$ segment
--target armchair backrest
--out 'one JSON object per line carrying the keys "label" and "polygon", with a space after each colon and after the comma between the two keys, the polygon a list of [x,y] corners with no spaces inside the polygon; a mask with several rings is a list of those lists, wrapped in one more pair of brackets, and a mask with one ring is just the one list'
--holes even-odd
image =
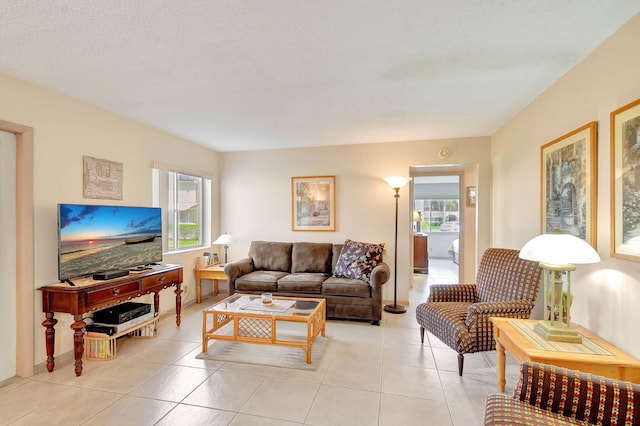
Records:
{"label": "armchair backrest", "polygon": [[519,258],[519,250],[499,248],[489,248],[482,255],[476,279],[476,285],[479,301],[484,302],[497,302],[515,300],[524,300],[535,302],[540,288],[542,271],[537,262],[530,261]]}
{"label": "armchair backrest", "polygon": [[636,425],[640,423],[640,385],[629,382],[549,365],[526,361],[521,365],[520,378],[514,394],[515,398],[538,408],[592,424],[609,425]]}

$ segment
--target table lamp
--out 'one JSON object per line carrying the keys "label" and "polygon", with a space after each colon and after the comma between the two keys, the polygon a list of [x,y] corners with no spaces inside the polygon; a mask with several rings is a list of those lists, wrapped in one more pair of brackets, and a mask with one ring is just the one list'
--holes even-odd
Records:
{"label": "table lamp", "polygon": [[413,221],[415,222],[416,228],[415,226],[416,232],[416,233],[420,233],[421,231],[421,216],[419,212],[418,211],[414,211],[413,214]]}
{"label": "table lamp", "polygon": [[[576,269],[575,264],[581,264],[596,263],[600,261],[600,257],[590,244],[579,238],[555,229],[554,231],[540,235],[527,242],[520,251],[520,258],[538,262],[543,271],[544,289],[544,319],[538,322],[534,327],[535,332],[550,341],[578,343],[582,343],[582,336],[570,327],[570,310],[573,297],[571,293],[570,278],[570,272]],[[562,290],[566,281],[566,291]]]}
{"label": "table lamp", "polygon": [[223,245],[224,251],[224,264],[219,266],[225,266],[223,265],[227,263],[227,253],[229,245],[232,241],[232,237],[228,234],[227,233],[223,233],[211,244],[216,245]]}

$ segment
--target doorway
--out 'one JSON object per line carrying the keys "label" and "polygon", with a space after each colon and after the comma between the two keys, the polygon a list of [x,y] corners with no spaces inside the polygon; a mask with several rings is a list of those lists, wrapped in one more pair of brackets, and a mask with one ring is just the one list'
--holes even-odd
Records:
{"label": "doorway", "polygon": [[0,207],[0,233],[3,237],[0,241],[0,266],[3,272],[3,279],[0,284],[2,299],[0,313],[0,342],[3,348],[2,362],[0,364],[0,383],[15,376],[17,368],[17,339],[16,318],[17,314],[16,255],[16,136],[12,133],[0,131],[0,193],[2,200]]}
{"label": "doorway", "polygon": [[15,204],[15,218],[14,222],[15,236],[15,261],[12,265],[16,275],[13,283],[15,290],[15,315],[10,322],[15,328],[15,349],[16,356],[14,374],[19,377],[28,377],[33,375],[34,369],[34,310],[35,302],[34,279],[34,174],[34,151],[33,128],[11,122],[0,120],[0,130],[15,135]]}
{"label": "doorway", "polygon": [[429,282],[443,284],[460,282],[460,233],[462,221],[461,194],[461,177],[460,173],[436,174],[421,174],[413,177],[412,185],[413,203],[413,269],[414,274],[424,274],[426,277],[414,276],[414,281],[421,281],[425,279]]}

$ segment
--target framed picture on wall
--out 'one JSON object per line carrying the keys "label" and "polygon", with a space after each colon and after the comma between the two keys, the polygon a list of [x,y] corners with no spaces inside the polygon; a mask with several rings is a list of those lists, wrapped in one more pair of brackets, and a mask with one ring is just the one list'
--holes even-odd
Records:
{"label": "framed picture on wall", "polygon": [[611,220],[612,227],[611,256],[640,262],[640,99],[639,99],[612,112],[610,117],[611,147]]}
{"label": "framed picture on wall", "polygon": [[335,176],[304,176],[302,177],[291,177],[292,191],[292,231],[336,231],[336,210],[335,193],[336,191]]}
{"label": "framed picture on wall", "polygon": [[475,186],[473,187],[467,187],[467,206],[470,207],[475,207],[477,203],[477,190]]}
{"label": "framed picture on wall", "polygon": [[596,154],[597,122],[593,121],[546,144],[541,147],[541,232],[546,233],[556,229],[583,239],[596,248],[596,177],[597,171]]}

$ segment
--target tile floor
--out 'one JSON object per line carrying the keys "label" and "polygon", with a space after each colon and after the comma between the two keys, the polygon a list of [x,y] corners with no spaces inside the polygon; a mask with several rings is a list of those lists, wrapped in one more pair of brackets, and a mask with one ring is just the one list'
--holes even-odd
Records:
{"label": "tile floor", "polygon": [[[464,377],[458,377],[456,353],[429,334],[427,343],[421,346],[414,307],[426,298],[429,282],[452,282],[451,260],[431,262],[431,275],[415,275],[407,314],[401,315],[384,314],[380,328],[361,322],[329,320],[326,331],[333,339],[317,371],[288,370],[279,368],[201,360],[194,358],[201,350],[201,304],[183,308],[182,327],[176,327],[172,315],[160,321],[160,335],[154,339],[128,339],[120,344],[118,358],[110,361],[85,361],[83,376],[75,377],[72,363],[57,365],[54,372],[38,374],[31,378],[13,380],[0,389],[0,425],[197,425],[482,425],[485,397],[496,390],[495,352],[466,355]],[[512,392],[517,378],[517,365],[508,357],[507,392]]]}

